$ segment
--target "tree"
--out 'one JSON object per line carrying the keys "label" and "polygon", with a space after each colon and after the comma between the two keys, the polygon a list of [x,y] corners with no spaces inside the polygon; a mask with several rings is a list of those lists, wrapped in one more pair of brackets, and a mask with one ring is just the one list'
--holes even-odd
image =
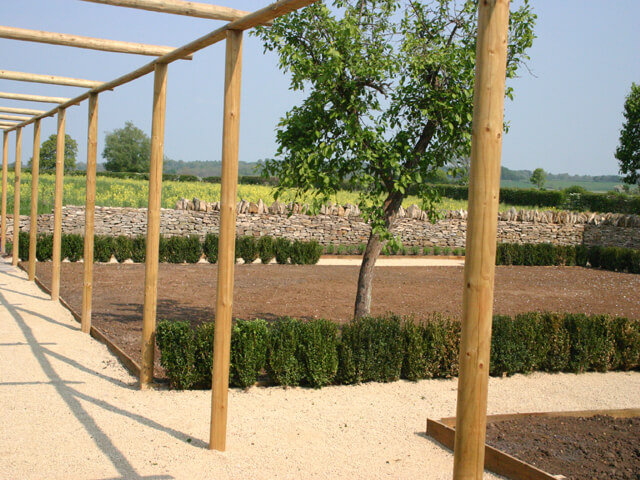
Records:
{"label": "tree", "polygon": [[127,121],[124,128],[116,129],[106,134],[105,139],[105,146],[102,155],[106,161],[105,168],[107,171],[118,172],[148,172],[150,164],[151,141],[148,135],[138,128],[132,122]]}
{"label": "tree", "polygon": [[[43,173],[48,173],[55,171],[57,150],[57,134],[51,134],[41,145],[39,159],[39,170]],[[70,135],[66,134],[65,137],[64,160],[64,172],[73,171],[76,167],[76,159],[78,148],[77,143]],[[29,159],[29,168],[32,168],[33,158]]]}
{"label": "tree", "polygon": [[533,172],[529,180],[532,184],[536,185],[538,189],[542,189],[546,181],[547,177],[547,173],[541,168],[536,168]]}
{"label": "tree", "polygon": [[623,179],[624,183],[640,185],[640,86],[632,82],[631,91],[627,97],[624,106],[624,113],[625,121],[620,132],[619,146],[616,150],[615,157],[620,161],[620,173],[626,175]]}
{"label": "tree", "polygon": [[[417,193],[433,218],[438,194],[435,188],[423,181],[434,171],[470,154],[477,17],[476,3],[471,0],[458,2],[454,0],[408,1],[403,11],[396,0],[335,0],[333,10],[320,2],[275,20],[272,27],[257,29],[266,49],[279,53],[281,68],[291,74],[291,89],[309,91],[301,105],[293,107],[280,122],[277,131],[277,159],[264,162],[263,175],[279,177],[278,195],[293,187],[297,195],[307,194],[313,198],[311,209],[317,209],[334,195],[345,177],[359,189],[359,202],[363,217],[372,227],[360,269],[354,315],[360,317],[369,313],[374,265],[385,241],[395,243],[390,231],[409,189]],[[534,16],[527,2],[511,15],[507,75],[513,77],[519,64],[526,59],[525,50],[532,45]]]}

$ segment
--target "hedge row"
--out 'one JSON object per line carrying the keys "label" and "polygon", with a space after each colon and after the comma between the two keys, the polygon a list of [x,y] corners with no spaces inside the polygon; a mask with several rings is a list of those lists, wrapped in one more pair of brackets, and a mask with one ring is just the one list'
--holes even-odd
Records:
{"label": "hedge row", "polygon": [[[511,205],[563,208],[571,210],[619,213],[636,214],[640,213],[640,196],[617,193],[602,193],[586,192],[574,193],[567,191],[556,191],[531,189],[511,188],[500,188],[500,202]],[[468,186],[442,184],[435,186],[442,197],[460,200],[468,200]]]}
{"label": "hedge row", "polygon": [[591,265],[591,267],[620,272],[640,273],[640,250],[617,247],[606,247],[598,246],[588,247],[583,245],[573,246],[552,245],[548,243],[536,244],[505,244],[497,244],[496,259],[496,265],[525,265],[530,266],[573,265],[584,266]]}
{"label": "hedge row", "polygon": [[[238,236],[235,242],[235,259],[242,258],[247,264],[259,258],[264,263],[269,263],[274,257],[279,264],[317,264],[324,248],[315,241],[308,242],[292,241],[264,236],[257,239],[250,236]],[[203,255],[210,263],[217,263],[218,255],[218,235],[208,233],[202,243],[197,235],[166,237],[160,236],[159,255],[160,262],[179,263],[197,263]],[[146,236],[133,237],[121,236],[116,237],[97,235],[94,238],[94,262],[108,262],[113,256],[120,262],[130,259],[137,263],[144,263],[146,255]],[[84,258],[84,237],[78,234],[61,234],[61,257],[74,262]],[[53,235],[41,233],[37,235],[36,257],[39,262],[52,259],[53,243]],[[19,232],[19,258],[27,261],[29,253],[29,232]],[[12,252],[12,243],[8,242],[6,248],[7,252]]]}
{"label": "hedge row", "polygon": [[[324,320],[313,320],[306,322],[290,318],[283,318],[269,324],[262,320],[236,321],[232,330],[231,342],[230,385],[243,388],[253,385],[265,371],[271,384],[288,386],[307,385],[316,388],[331,384],[354,384],[371,381],[388,382],[400,379],[448,378],[458,375],[460,324],[436,314],[430,320],[418,323],[397,317],[363,318],[344,325],[340,331],[335,323]],[[514,319],[507,316],[495,316],[493,325],[490,374],[496,376],[536,371],[557,372],[575,372],[637,369],[640,365],[640,321],[602,315],[535,313],[518,314]],[[158,325],[156,339],[161,352],[161,365],[165,367],[172,389],[210,388],[213,350],[213,323],[206,323],[192,330],[188,322],[161,321]]]}

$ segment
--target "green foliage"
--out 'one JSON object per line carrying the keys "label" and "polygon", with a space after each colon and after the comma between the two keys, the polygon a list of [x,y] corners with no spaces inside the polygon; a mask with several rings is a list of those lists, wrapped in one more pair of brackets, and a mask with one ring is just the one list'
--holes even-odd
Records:
{"label": "green foliage", "polygon": [[79,260],[83,257],[84,251],[84,239],[82,235],[76,234],[61,234],[61,258],[67,258],[70,262],[75,262]]}
{"label": "green foliage", "polygon": [[128,259],[132,258],[132,250],[133,242],[131,238],[124,235],[120,235],[114,239],[113,248],[114,248],[113,253],[117,261],[121,263]]}
{"label": "green foliage", "polygon": [[[55,172],[56,165],[57,145],[57,134],[51,134],[41,145],[39,159],[39,169],[40,173],[50,173]],[[78,148],[77,143],[70,135],[65,134],[64,157],[64,171],[67,172],[74,170],[76,167],[76,160]],[[29,168],[32,168],[33,159],[29,159]]]}
{"label": "green foliage", "polygon": [[146,256],[146,236],[142,235],[138,235],[132,239],[131,252],[131,259],[136,263],[144,263]]}
{"label": "green foliage", "polygon": [[491,364],[490,371],[491,375],[499,376],[504,374],[509,375],[516,373],[528,373],[538,369],[547,355],[542,348],[540,325],[538,314],[519,314],[513,319],[507,316],[494,316],[492,331]]}
{"label": "green foliage", "polygon": [[325,254],[331,255],[335,253],[334,252],[335,248],[333,244],[329,244],[325,246]]}
{"label": "green foliage", "polygon": [[204,255],[208,262],[213,264],[217,263],[218,255],[218,244],[219,240],[218,235],[211,233],[207,233],[205,237],[204,242],[202,247]]}
{"label": "green foliage", "polygon": [[267,372],[272,382],[277,385],[290,386],[295,386],[300,384],[304,374],[304,367],[301,361],[300,340],[302,325],[299,320],[288,318],[283,318],[276,321],[271,327],[269,331],[268,342],[268,357],[266,367]]}
{"label": "green foliage", "polygon": [[238,236],[236,240],[235,254],[237,258],[242,258],[245,263],[248,264],[253,263],[258,257],[259,251],[256,239],[252,236]]}
{"label": "green foliage", "polygon": [[105,139],[105,146],[102,155],[106,161],[105,166],[106,170],[112,172],[149,172],[151,144],[150,139],[147,134],[138,128],[131,122],[127,121],[124,128],[116,129],[106,134]]}
{"label": "green foliage", "polygon": [[336,375],[338,366],[338,329],[336,324],[327,320],[321,319],[317,320],[311,320],[300,325],[300,343],[299,356],[304,378],[309,385],[314,388],[320,388],[331,383],[334,379]]}
{"label": "green foliage", "polygon": [[625,121],[620,132],[619,146],[616,150],[615,156],[620,163],[620,173],[625,174],[624,181],[629,184],[640,184],[640,84],[632,83],[631,90],[625,101],[623,114],[625,118]]}
{"label": "green foliage", "polygon": [[273,237],[267,236],[262,236],[257,240],[258,254],[262,264],[267,264],[271,262],[275,255],[275,242]]}
{"label": "green foliage", "polygon": [[611,370],[629,370],[636,368],[640,365],[640,322],[636,321],[635,322],[623,317],[615,317],[611,323],[610,327],[612,335],[614,339],[614,347],[613,360]]}
{"label": "green foliage", "polygon": [[597,315],[589,317],[583,314],[567,314],[565,318],[565,325],[570,337],[570,358],[568,367],[569,371],[578,372],[593,370],[604,372],[608,370],[614,354],[614,341],[610,327],[610,320],[607,316]]}
{"label": "green foliage", "polygon": [[201,256],[202,248],[199,238],[196,234],[191,236],[177,236],[169,237],[166,241],[166,260],[171,263],[181,263],[185,262],[190,263],[197,263]]}
{"label": "green foliage", "polygon": [[404,341],[401,322],[398,317],[386,317],[380,318],[362,317],[343,326],[341,339],[338,352],[339,358],[339,366],[337,377],[340,383],[351,384],[371,381],[386,382],[397,380],[400,376],[403,362],[404,350]]}
{"label": "green foliage", "polygon": [[533,172],[529,180],[533,184],[537,186],[537,188],[541,190],[546,182],[547,174],[542,168],[536,168]]}
{"label": "green foliage", "polygon": [[230,376],[230,385],[242,388],[246,388],[256,383],[258,376],[266,364],[268,339],[268,330],[267,323],[263,320],[255,320],[249,321],[237,320],[232,329],[231,343]]}
{"label": "green foliage", "polygon": [[307,265],[312,265],[317,263],[322,254],[322,246],[315,241],[306,242],[296,241],[291,245],[290,252],[290,260],[292,264]]}
{"label": "green foliage", "polygon": [[287,264],[289,259],[292,245],[291,241],[285,238],[280,237],[276,239],[274,245],[276,262],[279,264]]}
{"label": "green foliage", "polygon": [[115,249],[114,241],[114,237],[103,235],[95,235],[94,238],[94,261],[104,263],[109,262],[113,253]]}
{"label": "green foliage", "polygon": [[156,331],[156,341],[161,353],[160,362],[167,374],[171,388],[180,389],[187,389],[192,387],[197,381],[197,373],[195,369],[195,348],[194,333],[188,322],[178,322],[160,321],[157,326]]}
{"label": "green foliage", "polygon": [[53,235],[41,233],[37,235],[36,244],[36,259],[41,262],[47,260],[51,260],[53,251]]}
{"label": "green foliage", "polygon": [[194,340],[195,344],[194,349],[194,388],[210,389],[212,385],[213,352],[215,325],[214,321],[208,323],[204,323],[198,326],[195,331]]}

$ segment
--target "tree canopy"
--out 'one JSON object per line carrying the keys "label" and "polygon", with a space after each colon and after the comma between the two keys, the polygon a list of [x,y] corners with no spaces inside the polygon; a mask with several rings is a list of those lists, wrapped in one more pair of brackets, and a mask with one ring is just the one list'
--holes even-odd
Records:
{"label": "tree canopy", "polygon": [[536,185],[538,189],[542,189],[544,185],[546,182],[547,177],[547,173],[541,168],[536,168],[531,175],[530,179],[529,179],[532,184]]}
{"label": "tree canopy", "polygon": [[[39,159],[39,171],[43,173],[48,173],[55,171],[57,150],[57,134],[51,134],[41,145]],[[64,163],[64,168],[65,172],[74,170],[76,167],[76,159],[78,150],[77,143],[70,135],[65,134]],[[29,168],[32,168],[33,160],[32,157],[29,162]]]}
{"label": "tree canopy", "polygon": [[[335,0],[331,9],[323,3],[317,3],[274,21],[273,27],[257,29],[266,49],[279,53],[280,68],[291,74],[291,89],[305,91],[307,95],[301,104],[292,108],[280,122],[277,129],[277,159],[265,161],[263,174],[280,178],[278,194],[292,187],[298,192],[315,194],[314,208],[331,199],[346,177],[360,190],[359,203],[363,218],[373,226],[360,272],[355,317],[369,313],[373,266],[384,241],[394,241],[388,232],[409,190],[421,197],[424,208],[433,213],[438,197],[436,189],[424,181],[440,168],[459,165],[458,159],[468,158],[470,151],[477,28],[477,2],[451,0],[409,1],[403,6],[395,0]],[[535,16],[526,2],[511,14],[507,77],[513,77],[532,43]],[[507,97],[513,92],[508,86]]]}
{"label": "tree canopy", "polygon": [[148,135],[129,121],[126,121],[124,128],[116,129],[106,134],[105,139],[105,146],[102,155],[106,161],[105,168],[108,171],[119,172],[148,172],[150,164],[151,141]]}
{"label": "tree canopy", "polygon": [[632,82],[631,90],[625,101],[624,108],[624,115],[625,119],[620,134],[619,145],[616,151],[615,156],[618,160],[620,164],[620,172],[626,176],[622,179],[629,184],[640,184],[640,86]]}

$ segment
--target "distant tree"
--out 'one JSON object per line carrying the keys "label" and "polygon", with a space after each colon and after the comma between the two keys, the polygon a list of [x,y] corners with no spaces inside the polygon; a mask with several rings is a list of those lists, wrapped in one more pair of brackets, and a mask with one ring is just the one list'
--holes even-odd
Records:
{"label": "distant tree", "polygon": [[[57,150],[57,134],[52,134],[42,144],[40,148],[39,165],[40,172],[45,173],[49,173],[56,170],[55,169]],[[66,134],[65,137],[64,162],[64,168],[65,172],[74,170],[76,167],[76,159],[78,148],[77,143],[70,135]],[[32,168],[33,162],[32,157],[29,161],[29,168]]]}
{"label": "distant tree", "polygon": [[623,179],[624,182],[630,184],[640,184],[640,86],[632,82],[631,91],[627,97],[624,106],[624,113],[625,121],[620,132],[619,146],[616,150],[615,157],[620,161],[620,172],[626,175]]}
{"label": "distant tree", "polygon": [[530,178],[530,182],[538,187],[538,189],[542,189],[546,181],[547,175],[547,173],[541,168],[536,168],[533,172]]}
{"label": "distant tree", "polygon": [[108,171],[119,172],[148,172],[150,163],[151,142],[149,136],[131,122],[127,121],[124,128],[116,129],[108,133],[105,138],[105,146],[102,155],[106,161],[105,168]]}

